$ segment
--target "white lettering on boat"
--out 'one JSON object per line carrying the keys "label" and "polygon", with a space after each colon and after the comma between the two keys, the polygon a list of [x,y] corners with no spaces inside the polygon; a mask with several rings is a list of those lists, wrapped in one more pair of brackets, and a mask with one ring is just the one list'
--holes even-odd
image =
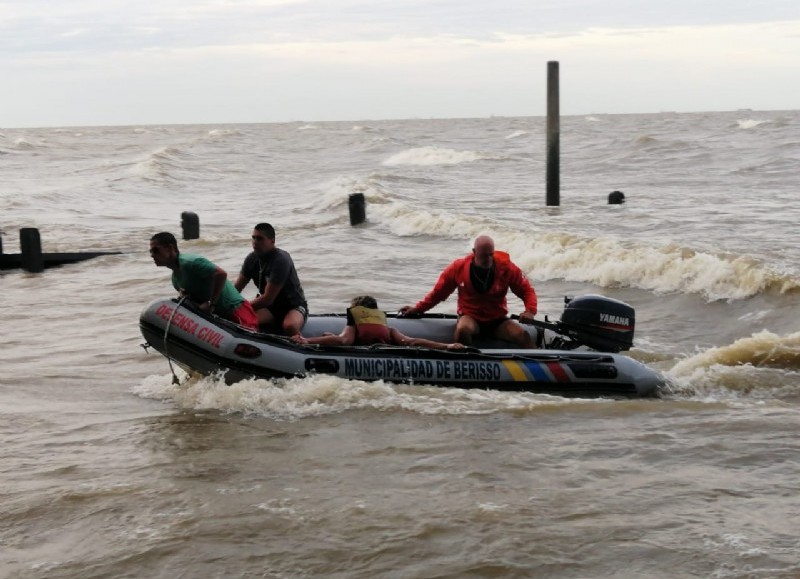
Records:
{"label": "white lettering on boat", "polygon": [[626,326],[630,326],[630,319],[626,317],[621,316],[617,316],[604,313],[599,313],[600,321],[612,324]]}
{"label": "white lettering on boat", "polygon": [[378,378],[384,379],[427,380],[495,381],[500,380],[502,373],[502,365],[496,362],[474,361],[413,360],[376,358],[346,358],[344,365],[345,378],[365,379]]}
{"label": "white lettering on boat", "polygon": [[221,347],[224,335],[216,331],[211,327],[205,325],[201,326],[197,321],[179,312],[173,314],[174,308],[162,303],[156,311],[155,314],[166,321],[173,319],[170,326],[180,330],[189,335],[194,336],[198,339],[218,349]]}

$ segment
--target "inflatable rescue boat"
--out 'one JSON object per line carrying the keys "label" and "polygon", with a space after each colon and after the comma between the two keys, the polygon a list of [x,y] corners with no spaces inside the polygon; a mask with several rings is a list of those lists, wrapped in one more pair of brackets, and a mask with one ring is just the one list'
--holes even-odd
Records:
{"label": "inflatable rescue boat", "polygon": [[[602,396],[643,397],[656,395],[664,380],[658,372],[619,352],[630,349],[633,344],[635,312],[628,304],[599,295],[586,295],[567,300],[559,322],[539,321],[523,326],[532,336],[536,349],[519,349],[495,340],[478,341],[465,350],[453,351],[379,344],[370,346],[329,346],[298,344],[281,335],[251,331],[223,319],[201,312],[188,302],[169,298],[154,300],[140,314],[140,329],[146,341],[145,349],[151,347],[186,370],[204,375],[222,374],[227,384],[249,378],[282,378],[326,374],[346,379],[453,387],[535,392],[566,396]],[[443,314],[427,314],[415,319],[387,314],[387,323],[408,336],[446,342],[452,342],[457,316]],[[310,315],[302,333],[307,337],[340,333],[346,323],[346,314]]]}

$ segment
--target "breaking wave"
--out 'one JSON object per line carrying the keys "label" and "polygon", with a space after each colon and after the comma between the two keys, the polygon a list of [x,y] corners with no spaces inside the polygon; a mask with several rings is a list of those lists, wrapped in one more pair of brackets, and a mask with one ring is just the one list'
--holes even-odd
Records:
{"label": "breaking wave", "polygon": [[671,384],[664,393],[715,401],[730,401],[731,397],[756,399],[793,398],[800,396],[800,332],[783,336],[764,330],[724,346],[713,347],[682,359],[664,374]]}
{"label": "breaking wave", "polygon": [[671,244],[659,247],[621,240],[615,237],[587,238],[571,234],[557,233],[544,233],[535,236],[533,249],[529,248],[530,241],[516,233],[504,246],[514,249],[519,261],[529,263],[530,270],[536,278],[589,282],[604,287],[633,287],[661,293],[676,292],[701,295],[709,301],[743,299],[763,293],[785,294],[800,289],[800,279],[794,276],[777,272],[750,257],[723,255],[701,252]]}
{"label": "breaking wave", "polygon": [[181,168],[181,161],[191,156],[190,154],[176,147],[167,146],[154,151],[146,158],[134,164],[133,172],[145,180],[158,182],[169,181],[177,179],[177,173]]}
{"label": "breaking wave", "polygon": [[395,234],[401,236],[434,235],[468,239],[484,233],[494,236],[497,247],[507,251],[532,280],[564,280],[591,283],[601,287],[633,287],[659,293],[681,293],[702,295],[708,301],[744,299],[765,293],[786,294],[800,290],[800,278],[793,274],[776,271],[751,257],[703,252],[672,244],[657,246],[625,240],[612,236],[588,237],[562,232],[523,232],[482,216],[472,216],[413,209],[400,202],[385,202],[371,208],[371,216],[385,222]]}
{"label": "breaking wave", "polygon": [[729,345],[709,349],[680,361],[670,370],[670,374],[675,377],[687,377],[699,370],[706,369],[716,365],[729,366],[739,366],[748,365],[756,367],[779,368],[791,370],[800,370],[800,332],[782,336],[763,330],[748,337],[742,338]]}

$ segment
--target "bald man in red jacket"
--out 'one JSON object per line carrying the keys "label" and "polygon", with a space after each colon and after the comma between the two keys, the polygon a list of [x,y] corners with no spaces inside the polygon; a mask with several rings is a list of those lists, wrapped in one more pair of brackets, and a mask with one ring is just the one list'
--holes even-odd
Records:
{"label": "bald man in red jacket", "polygon": [[506,252],[495,251],[493,238],[480,235],[474,242],[472,253],[449,264],[441,274],[434,288],[416,305],[400,308],[400,314],[408,316],[424,313],[446,299],[457,289],[458,293],[457,312],[459,316],[455,331],[454,341],[464,344],[470,344],[474,336],[481,334],[490,335],[513,343],[523,348],[533,348],[532,338],[518,323],[508,318],[508,313],[506,296],[509,289],[523,301],[526,310],[519,316],[520,321],[532,321],[537,311],[537,297],[534,289],[520,268],[513,263]]}

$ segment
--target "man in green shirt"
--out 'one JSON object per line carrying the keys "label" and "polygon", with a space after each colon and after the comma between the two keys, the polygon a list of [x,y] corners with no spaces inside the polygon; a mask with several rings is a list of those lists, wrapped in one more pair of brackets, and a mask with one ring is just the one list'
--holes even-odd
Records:
{"label": "man in green shirt", "polygon": [[249,301],[245,300],[228,279],[226,271],[202,256],[190,254],[183,254],[179,252],[176,238],[170,232],[163,232],[153,235],[150,241],[150,254],[156,266],[164,266],[172,270],[172,285],[182,296],[186,296],[204,312],[213,313],[250,329],[258,330],[258,319]]}

